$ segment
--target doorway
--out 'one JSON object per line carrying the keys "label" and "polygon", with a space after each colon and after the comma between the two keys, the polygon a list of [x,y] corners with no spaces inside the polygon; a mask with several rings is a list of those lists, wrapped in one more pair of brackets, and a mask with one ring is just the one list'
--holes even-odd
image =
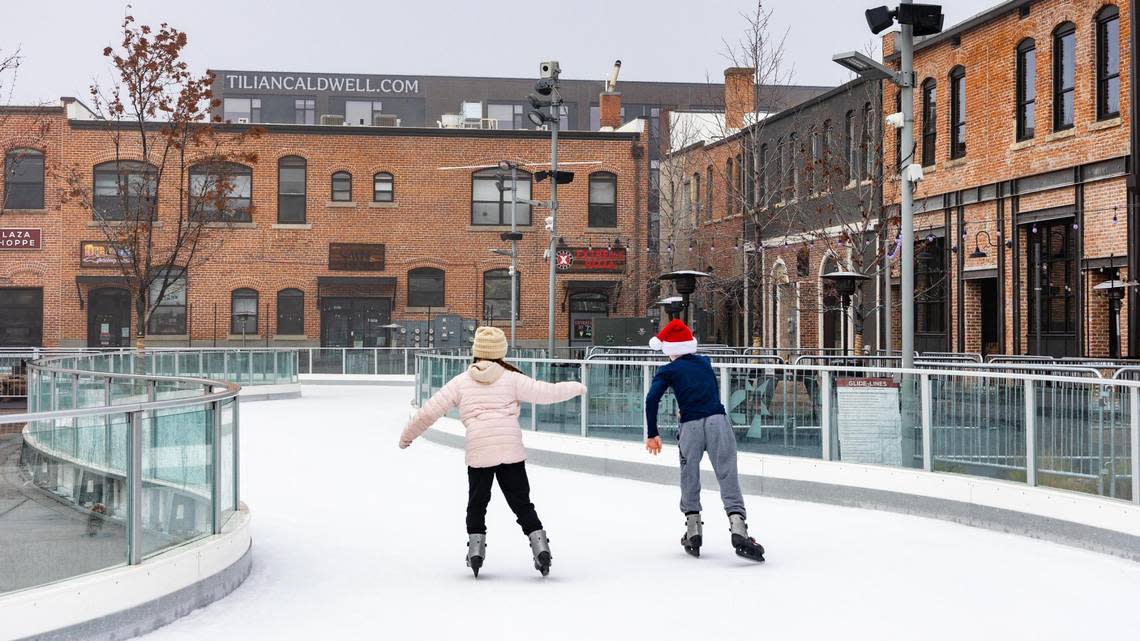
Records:
{"label": "doorway", "polygon": [[130,325],[131,315],[130,296],[129,291],[121,288],[99,288],[89,292],[87,304],[88,310],[88,347],[114,348],[128,346],[130,341]]}
{"label": "doorway", "polygon": [[326,347],[341,347],[354,348],[387,346],[389,332],[383,327],[390,322],[392,301],[388,298],[322,298],[321,303],[321,346]]}
{"label": "doorway", "polygon": [[1001,353],[1000,318],[1001,310],[998,283],[997,279],[988,278],[980,281],[981,350],[983,357],[993,354]]}
{"label": "doorway", "polygon": [[593,338],[593,319],[598,316],[608,316],[609,304],[609,299],[606,294],[598,293],[578,293],[570,296],[569,303],[569,326],[570,346],[587,346],[592,344]]}
{"label": "doorway", "polygon": [[9,347],[42,347],[43,319],[43,290],[39,288],[0,289],[0,346]]}

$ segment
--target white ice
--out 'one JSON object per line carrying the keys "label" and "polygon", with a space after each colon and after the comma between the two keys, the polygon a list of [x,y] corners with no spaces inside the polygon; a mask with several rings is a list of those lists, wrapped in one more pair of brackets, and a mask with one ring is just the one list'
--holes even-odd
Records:
{"label": "white ice", "polygon": [[554,558],[551,576],[543,580],[532,567],[527,544],[497,490],[489,512],[488,558],[478,581],[464,565],[466,480],[462,452],[420,440],[403,452],[396,445],[412,393],[408,388],[307,387],[304,398],[242,405],[242,490],[253,516],[254,564],[250,578],[231,595],[147,636],[151,641],[362,639],[574,639],[1077,639],[1122,638],[1135,633],[1135,611],[1140,592],[1140,564],[1068,547],[939,521],[880,512],[748,496],[752,532],[768,549],[768,562],[759,566],[735,557],[728,544],[727,524],[714,492],[706,492],[706,546],[700,560],[685,556],[678,542],[683,527],[676,488],[531,466],[532,498],[550,535]]}

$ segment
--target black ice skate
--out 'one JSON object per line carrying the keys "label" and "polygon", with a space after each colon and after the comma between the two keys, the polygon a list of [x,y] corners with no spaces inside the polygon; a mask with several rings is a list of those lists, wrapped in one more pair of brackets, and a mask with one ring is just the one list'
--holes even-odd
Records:
{"label": "black ice skate", "polygon": [[469,534],[468,550],[466,560],[466,564],[473,572],[477,579],[485,557],[486,539],[486,534]]}
{"label": "black ice skate", "polygon": [[748,535],[747,526],[744,517],[738,513],[729,515],[731,538],[732,545],[738,556],[757,562],[764,562],[764,548],[753,538]]}
{"label": "black ice skate", "polygon": [[703,523],[699,513],[686,514],[686,532],[681,539],[681,543],[686,552],[691,555],[699,558],[700,554],[700,550],[703,540],[703,531],[702,527]]}
{"label": "black ice skate", "polygon": [[550,551],[549,542],[545,530],[540,529],[528,534],[534,560],[534,566],[544,577],[548,575],[551,564],[552,556]]}

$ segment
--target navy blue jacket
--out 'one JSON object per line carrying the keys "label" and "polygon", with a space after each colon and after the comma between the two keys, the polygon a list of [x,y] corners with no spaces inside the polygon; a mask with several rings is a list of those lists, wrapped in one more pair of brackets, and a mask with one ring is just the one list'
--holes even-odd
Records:
{"label": "navy blue jacket", "polygon": [[657,424],[659,402],[666,390],[671,387],[680,409],[682,422],[692,421],[719,414],[725,414],[725,410],[719,399],[719,387],[716,375],[707,356],[692,354],[687,354],[661,367],[653,379],[645,403],[649,439],[659,435]]}

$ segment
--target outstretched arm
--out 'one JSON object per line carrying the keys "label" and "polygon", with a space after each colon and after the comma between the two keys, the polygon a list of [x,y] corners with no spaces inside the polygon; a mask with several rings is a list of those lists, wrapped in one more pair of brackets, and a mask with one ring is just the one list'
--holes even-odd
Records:
{"label": "outstretched arm", "polygon": [[454,379],[446,384],[435,394],[428,399],[412,418],[402,432],[400,439],[400,448],[404,449],[410,445],[412,441],[420,435],[453,407],[458,404],[458,395],[457,386]]}
{"label": "outstretched arm", "polygon": [[548,383],[539,381],[522,374],[514,374],[516,398],[520,401],[541,404],[551,404],[564,401],[586,393],[587,389],[582,383],[575,381],[568,381],[556,383]]}

